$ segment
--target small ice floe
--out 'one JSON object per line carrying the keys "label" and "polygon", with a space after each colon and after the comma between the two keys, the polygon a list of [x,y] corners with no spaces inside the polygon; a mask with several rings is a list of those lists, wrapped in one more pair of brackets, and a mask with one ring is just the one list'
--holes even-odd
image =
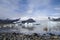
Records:
{"label": "small ice floe", "polygon": [[25,23],[23,27],[21,27],[27,29],[31,30],[35,27],[34,26],[32,23]]}

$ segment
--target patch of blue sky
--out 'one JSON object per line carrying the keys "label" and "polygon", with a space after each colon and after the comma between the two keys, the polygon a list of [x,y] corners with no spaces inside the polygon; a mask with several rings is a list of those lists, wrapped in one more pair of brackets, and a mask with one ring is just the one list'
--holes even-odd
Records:
{"label": "patch of blue sky", "polygon": [[25,12],[26,11],[28,7],[27,8],[28,4],[27,0],[23,0],[19,1],[18,7],[19,5],[19,10],[16,10],[20,12]]}
{"label": "patch of blue sky", "polygon": [[51,0],[51,4],[52,6],[56,6],[60,5],[60,0]]}

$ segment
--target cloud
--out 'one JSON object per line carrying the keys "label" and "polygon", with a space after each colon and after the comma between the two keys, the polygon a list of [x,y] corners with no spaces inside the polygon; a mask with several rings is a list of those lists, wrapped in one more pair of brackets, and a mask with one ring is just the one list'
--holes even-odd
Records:
{"label": "cloud", "polygon": [[[57,5],[56,6],[54,6],[55,4],[54,4],[56,1],[55,1],[54,0],[52,1],[52,0],[0,0],[0,18],[7,18],[8,17],[8,18],[17,18],[17,17],[24,17],[27,16],[29,19],[30,17],[34,17],[36,19],[38,17],[42,19],[44,17],[44,18],[49,16],[54,16],[57,15],[58,16],[60,12],[59,11],[60,11],[60,8]],[[54,3],[53,3],[54,2]],[[53,4],[54,4],[54,5]]]}
{"label": "cloud", "polygon": [[[42,10],[43,8],[45,8],[49,6],[49,1],[48,0],[30,0],[28,1],[29,3],[28,3],[29,5],[28,5],[28,12],[27,13],[29,12],[30,13],[31,10],[31,13],[35,12],[36,10]],[[41,9],[42,8],[42,9]]]}
{"label": "cloud", "polygon": [[51,14],[57,17],[60,17],[60,13],[54,13],[56,14]]}
{"label": "cloud", "polygon": [[53,8],[58,12],[56,13],[60,13],[60,7],[55,7],[57,8]]}
{"label": "cloud", "polygon": [[55,10],[60,10],[60,8],[55,8]]}
{"label": "cloud", "polygon": [[[47,15],[48,15],[48,10],[50,6],[49,5],[50,4],[50,0],[28,0],[28,8],[26,12],[26,16],[28,16],[28,17],[33,17],[34,19],[39,19],[40,20],[40,19],[43,19],[43,17],[46,18]],[[37,17],[39,17],[37,18]],[[39,18],[41,18],[39,19]]]}
{"label": "cloud", "polygon": [[21,16],[22,15],[18,12],[15,11],[18,10],[19,6],[18,5],[19,0],[0,0],[0,18],[11,18],[15,17],[13,18],[17,17],[16,18]]}

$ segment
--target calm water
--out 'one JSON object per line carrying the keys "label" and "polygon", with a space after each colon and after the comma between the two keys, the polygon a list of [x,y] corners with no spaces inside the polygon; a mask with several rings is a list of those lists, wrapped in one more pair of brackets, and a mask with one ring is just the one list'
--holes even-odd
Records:
{"label": "calm water", "polygon": [[[60,22],[54,22],[46,20],[39,20],[41,21],[37,21],[33,24],[37,24],[36,23],[41,25],[33,25],[34,29],[33,27],[33,30],[25,29],[27,28],[22,28],[22,26],[17,26],[18,30],[16,31],[16,29],[10,29],[2,30],[2,32],[4,31],[7,32],[5,31],[12,32],[10,31],[14,32],[12,31],[24,33],[27,34],[38,33],[42,34],[46,33],[46,31],[44,29],[46,26],[48,29],[47,33],[48,32],[51,32],[56,34],[60,34]],[[1,28],[0,30],[1,32]]]}
{"label": "calm water", "polygon": [[42,34],[47,32],[43,30],[45,29],[43,28],[47,27],[48,29],[47,33],[48,32],[51,32],[56,34],[60,34],[59,30],[60,32],[60,23],[58,22],[54,22],[46,20],[41,20],[34,23],[39,23],[41,25],[36,25],[32,26],[35,28],[32,30],[30,30],[22,28],[19,26],[19,29],[21,33],[29,34],[36,33],[41,33]]}

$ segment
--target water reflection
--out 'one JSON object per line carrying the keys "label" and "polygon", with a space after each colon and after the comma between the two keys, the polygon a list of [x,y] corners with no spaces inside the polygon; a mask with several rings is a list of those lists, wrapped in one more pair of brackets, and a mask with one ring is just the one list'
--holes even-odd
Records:
{"label": "water reflection", "polygon": [[58,30],[56,31],[60,30],[60,22],[54,22],[50,21],[48,25],[49,25],[49,27],[53,30]]}
{"label": "water reflection", "polygon": [[[52,33],[55,33],[56,32],[59,33],[60,32],[60,22],[53,22],[54,21],[40,20],[33,23],[29,23],[29,24],[28,23],[25,23],[25,24],[19,23],[13,26],[13,28],[17,28],[18,30],[17,32],[26,33],[26,34],[32,34],[32,33],[46,33],[46,31],[44,30],[44,28],[47,28],[48,29],[47,32],[52,32]],[[13,29],[14,31],[15,29]],[[36,24],[37,24],[37,25]],[[5,26],[6,26],[6,25]],[[11,25],[10,25],[11,26]],[[12,30],[12,29],[11,30]],[[10,30],[9,31],[10,31]]]}
{"label": "water reflection", "polygon": [[[26,28],[23,28],[19,27],[21,28],[20,31],[20,32],[27,33],[46,33],[46,31],[44,31],[44,28],[47,27],[48,29],[47,33],[48,32],[53,32],[53,31],[58,33],[60,29],[60,22],[56,22],[43,20],[42,21],[38,21],[34,23],[32,23],[32,25],[28,25],[27,27],[26,23],[24,27]],[[33,30],[29,30],[28,26],[29,27],[32,28],[33,26]],[[41,25],[33,25],[34,24],[35,24],[38,23]]]}

